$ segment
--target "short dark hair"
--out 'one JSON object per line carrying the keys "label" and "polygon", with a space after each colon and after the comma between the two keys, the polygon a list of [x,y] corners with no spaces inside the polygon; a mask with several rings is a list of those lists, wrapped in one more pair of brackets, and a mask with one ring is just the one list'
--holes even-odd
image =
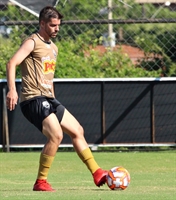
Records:
{"label": "short dark hair", "polygon": [[63,15],[57,11],[57,9],[51,6],[47,6],[45,7],[40,11],[39,18],[39,24],[42,20],[46,22],[50,21],[51,17],[52,18],[62,19],[63,17]]}

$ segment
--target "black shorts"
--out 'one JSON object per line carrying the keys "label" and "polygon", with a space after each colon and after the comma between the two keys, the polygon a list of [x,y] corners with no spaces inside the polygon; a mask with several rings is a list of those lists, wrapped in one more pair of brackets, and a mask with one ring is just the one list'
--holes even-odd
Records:
{"label": "black shorts", "polygon": [[42,123],[44,119],[52,113],[55,113],[57,117],[59,122],[61,122],[64,112],[65,108],[59,101],[54,98],[41,97],[37,97],[20,103],[21,110],[24,116],[35,126],[42,132]]}

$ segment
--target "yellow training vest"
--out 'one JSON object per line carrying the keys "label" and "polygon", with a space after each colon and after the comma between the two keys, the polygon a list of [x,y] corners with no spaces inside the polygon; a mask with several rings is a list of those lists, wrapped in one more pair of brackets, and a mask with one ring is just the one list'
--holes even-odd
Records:
{"label": "yellow training vest", "polygon": [[48,43],[42,40],[38,34],[32,34],[31,36],[26,39],[26,40],[31,39],[33,40],[35,44],[34,49],[23,61],[20,65],[21,69],[22,77],[21,101],[25,101],[35,97],[40,96],[53,97],[52,91],[54,74],[56,65],[56,61],[58,52],[58,48],[57,47],[52,41]]}

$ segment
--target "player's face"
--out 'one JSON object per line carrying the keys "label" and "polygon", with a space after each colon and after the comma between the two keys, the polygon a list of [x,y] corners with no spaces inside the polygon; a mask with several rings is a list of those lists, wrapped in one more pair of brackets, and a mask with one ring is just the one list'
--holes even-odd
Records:
{"label": "player's face", "polygon": [[46,35],[47,33],[47,36],[51,38],[55,38],[56,37],[58,32],[59,32],[59,28],[61,21],[60,19],[54,18],[50,18],[52,19],[48,22],[44,24],[44,30]]}

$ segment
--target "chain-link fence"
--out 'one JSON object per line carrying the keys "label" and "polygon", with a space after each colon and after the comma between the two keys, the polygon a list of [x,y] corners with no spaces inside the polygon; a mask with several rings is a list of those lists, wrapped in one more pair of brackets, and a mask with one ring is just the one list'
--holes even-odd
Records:
{"label": "chain-link fence", "polygon": [[[57,8],[64,16],[59,35],[56,41],[59,43],[60,52],[60,59],[59,63],[61,71],[59,76],[68,77],[99,77],[142,77],[146,76],[151,77],[168,76],[166,77],[176,76],[176,32],[175,28],[176,18],[176,0],[165,1],[163,0],[101,0],[97,1],[93,0],[88,1],[82,0],[61,0],[57,2]],[[37,30],[38,26],[38,18],[32,11],[31,7],[35,8],[35,2],[39,4],[42,9],[42,1],[29,1],[28,8],[17,5],[6,0],[0,0],[0,25],[1,53],[2,57],[1,64],[8,58],[17,47],[21,42],[21,39],[27,35]],[[62,71],[64,67],[68,69],[71,65],[78,68],[83,67],[82,72],[79,74],[72,71],[68,72]],[[86,71],[90,66],[94,69],[101,68],[100,73],[95,73],[95,71]],[[5,70],[1,65],[1,71]],[[67,56],[63,53],[66,52]]]}
{"label": "chain-link fence", "polygon": [[[59,49],[59,56],[57,61],[56,77],[70,78],[115,77],[156,77],[165,76],[167,77],[176,76],[176,32],[175,28],[176,18],[176,0],[169,1],[157,0],[138,0],[132,1],[128,0],[91,0],[87,1],[83,0],[62,0],[54,2],[57,3],[57,8],[64,16],[58,37],[54,40]],[[166,78],[167,82],[147,82],[145,78],[140,84],[136,78],[136,84],[131,84],[129,79],[127,84],[122,81],[113,81],[101,87],[95,82],[88,84],[87,81],[77,84],[77,78],[74,85],[73,80],[63,84],[59,81],[59,86],[56,90],[56,96],[79,119],[85,128],[86,135],[89,143],[102,143],[101,138],[105,139],[107,143],[125,143],[129,142],[134,143],[150,142],[155,143],[175,143],[175,78]],[[19,0],[22,4],[18,5],[6,0],[0,0],[0,78],[6,78],[6,71],[5,66],[7,61],[19,46],[24,38],[28,35],[38,30],[38,17],[37,8],[42,8],[47,1],[38,0],[34,1],[26,0]],[[34,133],[34,138],[30,133],[24,138],[28,141],[34,142],[38,139],[32,128],[20,122],[25,119],[20,113],[19,103],[17,109],[9,114],[9,120],[10,144],[16,144],[16,138],[22,138],[15,135],[28,131]],[[0,114],[0,130],[4,117]],[[6,87],[6,82],[0,85],[1,90]],[[0,101],[3,102],[2,95],[0,93]],[[0,135],[0,145],[3,139]],[[2,114],[2,103],[0,109]],[[99,135],[102,132],[103,137]],[[26,6],[22,5],[26,2]]]}

